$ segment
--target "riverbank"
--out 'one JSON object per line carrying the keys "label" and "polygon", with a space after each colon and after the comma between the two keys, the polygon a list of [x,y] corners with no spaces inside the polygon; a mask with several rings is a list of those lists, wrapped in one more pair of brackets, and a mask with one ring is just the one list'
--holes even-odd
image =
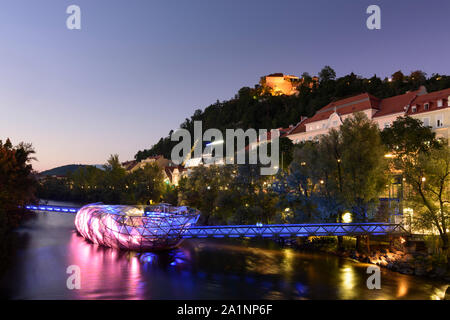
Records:
{"label": "riverbank", "polygon": [[450,283],[450,269],[449,264],[445,262],[442,256],[430,254],[425,251],[417,251],[406,245],[399,242],[371,245],[372,249],[355,250],[356,244],[356,240],[346,237],[343,243],[342,249],[338,249],[336,237],[328,237],[320,238],[312,237],[307,239],[298,239],[288,244],[296,250],[310,252],[319,251],[362,262],[372,264],[403,274],[429,278],[444,281]]}

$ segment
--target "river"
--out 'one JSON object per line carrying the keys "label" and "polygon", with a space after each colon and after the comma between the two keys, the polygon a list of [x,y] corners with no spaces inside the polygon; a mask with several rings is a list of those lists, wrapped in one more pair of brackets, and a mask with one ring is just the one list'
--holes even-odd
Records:
{"label": "river", "polygon": [[[1,279],[1,296],[11,299],[442,299],[447,285],[427,279],[405,275],[382,269],[381,278],[381,289],[368,290],[366,283],[369,276],[366,272],[368,265],[329,255],[297,252],[289,248],[281,248],[269,240],[237,240],[215,239],[185,240],[179,248],[168,252],[139,254],[108,249],[89,243],[77,234],[74,227],[74,214],[62,213],[40,213],[17,230],[17,251],[11,265]],[[72,265],[79,266],[81,271],[81,289],[67,289],[67,268]]]}

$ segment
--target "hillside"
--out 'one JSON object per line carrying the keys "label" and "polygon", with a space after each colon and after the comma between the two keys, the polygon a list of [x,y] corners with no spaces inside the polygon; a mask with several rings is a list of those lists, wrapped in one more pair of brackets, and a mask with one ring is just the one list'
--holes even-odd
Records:
{"label": "hillside", "polygon": [[[395,72],[390,78],[381,79],[375,75],[370,78],[364,78],[353,73],[337,78],[334,70],[326,65],[319,73],[317,78],[306,74],[302,75],[302,80],[297,88],[298,95],[288,96],[284,95],[274,96],[267,92],[264,87],[257,85],[253,88],[247,87],[241,88],[234,98],[223,102],[218,101],[202,110],[196,110],[190,119],[185,120],[179,127],[189,130],[193,137],[193,127],[194,121],[202,121],[204,131],[210,128],[216,128],[220,130],[241,128],[245,130],[249,128],[260,129],[270,129],[294,125],[300,121],[301,116],[311,117],[318,110],[329,103],[336,100],[367,92],[379,98],[385,98],[405,93],[406,91],[415,90],[424,85],[429,92],[450,88],[450,76],[434,74],[428,78],[423,71],[414,71],[408,77],[400,71]],[[170,141],[170,131],[167,136],[162,138],[149,149],[138,151],[134,158],[139,161],[148,157],[161,154],[170,159],[172,147],[178,143]]]}
{"label": "hillside", "polygon": [[38,173],[42,176],[55,176],[53,175],[60,176],[65,176],[70,173],[72,173],[78,169],[83,167],[87,167],[89,165],[83,165],[69,164],[71,165],[66,165],[58,167]]}

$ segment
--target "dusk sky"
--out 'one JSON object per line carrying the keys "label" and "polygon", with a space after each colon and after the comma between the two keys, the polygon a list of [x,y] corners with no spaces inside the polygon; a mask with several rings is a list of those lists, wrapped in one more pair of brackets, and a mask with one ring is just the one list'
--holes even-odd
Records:
{"label": "dusk sky", "polygon": [[[50,0],[28,1],[2,1],[0,9],[0,139],[11,138],[14,144],[23,141],[33,143],[38,161],[32,164],[39,171],[67,164],[103,164],[110,154],[118,153],[122,161],[132,159],[137,151],[151,146],[190,116],[195,109],[203,109],[217,100],[230,100],[242,86],[255,86],[261,76],[276,72],[299,75],[306,71],[315,76],[324,65],[330,65],[341,76],[351,72],[364,76],[378,75],[383,78],[400,69],[407,73],[419,69],[430,75],[434,73],[450,74],[450,0],[329,1],[197,0],[160,1],[128,0]],[[80,5],[82,14],[82,30],[66,29],[66,8],[72,4]],[[377,3],[381,8],[382,30],[368,30],[366,26],[366,7]]]}

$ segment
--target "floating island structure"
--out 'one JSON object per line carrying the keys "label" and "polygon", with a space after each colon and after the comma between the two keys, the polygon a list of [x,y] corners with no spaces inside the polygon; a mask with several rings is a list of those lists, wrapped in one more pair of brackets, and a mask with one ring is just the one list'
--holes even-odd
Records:
{"label": "floating island structure", "polygon": [[106,205],[99,203],[85,205],[78,212],[75,219],[75,224],[78,231],[83,237],[97,244],[113,248],[137,251],[150,251],[165,250],[173,248],[179,245],[183,239],[183,235],[186,230],[197,222],[200,214],[198,210],[190,208],[184,206],[180,207],[172,206],[168,204],[162,204],[146,206],[138,205],[134,206],[118,205]]}

